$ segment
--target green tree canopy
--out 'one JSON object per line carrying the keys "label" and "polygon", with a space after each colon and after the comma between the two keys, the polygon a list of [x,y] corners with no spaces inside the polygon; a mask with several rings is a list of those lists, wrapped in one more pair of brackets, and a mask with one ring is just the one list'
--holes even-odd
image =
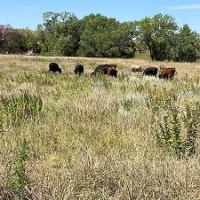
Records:
{"label": "green tree canopy", "polygon": [[192,32],[190,28],[186,23],[180,30],[180,32],[176,34],[175,38],[174,39],[174,55],[172,55],[174,60],[176,61],[185,62],[192,62],[196,61],[199,55],[200,47],[200,39],[199,34],[193,31]]}
{"label": "green tree canopy", "polygon": [[121,23],[117,21],[113,18],[108,18],[99,14],[96,15],[92,14],[82,19],[82,29],[83,31],[80,40],[80,44],[79,55],[85,56],[100,57],[127,57],[134,56],[135,50],[135,44],[133,40],[134,36],[134,27],[135,29],[134,23]]}
{"label": "green tree canopy", "polygon": [[167,15],[158,14],[151,18],[147,17],[142,20],[138,22],[138,32],[139,34],[138,39],[144,42],[148,48],[149,49],[152,60],[163,60],[168,59],[169,54],[170,52],[169,48],[172,43],[172,38],[175,33],[177,29],[177,25],[175,21],[175,19],[168,15]]}
{"label": "green tree canopy", "polygon": [[31,49],[34,53],[39,53],[43,55],[76,56],[103,57],[134,57],[135,53],[149,52],[152,60],[172,60],[182,62],[193,62],[200,58],[200,35],[196,32],[192,31],[188,25],[185,25],[179,29],[174,18],[168,15],[158,14],[152,17],[146,17],[140,21],[126,22],[118,22],[115,18],[111,18],[98,14],[91,14],[80,19],[77,18],[73,13],[65,12],[58,13],[52,12],[45,12],[43,15],[43,23],[39,24],[36,31],[25,29],[15,29],[8,25],[0,25],[0,53],[25,53]]}
{"label": "green tree canopy", "polygon": [[69,56],[74,55],[79,47],[80,35],[81,31],[80,26],[80,22],[77,17],[73,14],[66,12],[60,13],[46,12],[43,14],[43,18],[44,22],[43,25],[39,25],[37,30],[39,33],[40,37],[40,41],[42,45],[42,54],[49,54],[58,55]]}

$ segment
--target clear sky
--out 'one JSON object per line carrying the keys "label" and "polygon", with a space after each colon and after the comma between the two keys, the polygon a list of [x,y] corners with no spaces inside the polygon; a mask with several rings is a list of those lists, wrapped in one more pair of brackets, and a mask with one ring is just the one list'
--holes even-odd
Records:
{"label": "clear sky", "polygon": [[9,24],[14,27],[24,28],[28,27],[34,30],[38,24],[42,24],[42,14],[47,11],[57,12],[61,12],[65,11],[74,13],[78,18],[82,18],[82,17],[91,13],[99,13],[108,17],[113,17],[121,21],[128,21],[139,20],[146,16],[150,17],[158,13],[167,14],[173,16],[176,20],[179,26],[180,26],[186,23],[189,24],[192,29],[200,33],[200,0],[2,0],[0,7],[0,24]]}

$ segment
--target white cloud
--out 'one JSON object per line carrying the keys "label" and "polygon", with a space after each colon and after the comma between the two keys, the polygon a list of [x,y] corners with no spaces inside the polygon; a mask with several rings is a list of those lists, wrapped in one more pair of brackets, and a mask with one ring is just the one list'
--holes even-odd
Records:
{"label": "white cloud", "polygon": [[183,5],[171,6],[167,7],[172,10],[189,10],[200,9],[200,4],[196,4],[186,5],[187,4]]}

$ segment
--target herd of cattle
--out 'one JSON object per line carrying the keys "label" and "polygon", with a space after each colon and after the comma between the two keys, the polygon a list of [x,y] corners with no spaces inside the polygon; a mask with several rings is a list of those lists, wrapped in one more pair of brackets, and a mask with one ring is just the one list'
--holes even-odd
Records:
{"label": "herd of cattle", "polygon": [[[130,70],[133,72],[142,72],[143,75],[149,76],[153,76],[157,77],[157,74],[159,78],[168,79],[172,79],[176,73],[176,69],[174,68],[168,68],[160,67],[160,71],[157,67],[148,67],[144,69],[141,67],[137,65],[133,65]],[[114,77],[117,77],[118,75],[117,65],[115,64],[103,64],[98,66],[97,66],[91,75],[95,75],[98,73],[99,73]],[[62,70],[57,63],[50,63],[49,66],[49,71],[56,73],[57,72],[62,73]],[[84,74],[84,66],[80,64],[77,64],[74,69],[74,73],[78,75],[80,75]]]}

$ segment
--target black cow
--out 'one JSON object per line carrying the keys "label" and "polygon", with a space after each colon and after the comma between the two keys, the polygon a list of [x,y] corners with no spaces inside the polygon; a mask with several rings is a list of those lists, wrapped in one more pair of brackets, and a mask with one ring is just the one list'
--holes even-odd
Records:
{"label": "black cow", "polygon": [[62,69],[59,67],[57,63],[50,63],[49,66],[49,71],[51,72],[55,72],[53,73],[59,72],[61,74],[62,73]]}
{"label": "black cow", "polygon": [[156,77],[158,72],[158,68],[154,67],[149,67],[145,69],[144,68],[143,75],[151,76],[155,76]]}
{"label": "black cow", "polygon": [[115,68],[109,68],[108,71],[108,75],[113,77],[117,77],[118,70]]}
{"label": "black cow", "polygon": [[109,69],[115,69],[118,67],[114,64],[103,64],[98,66],[97,66],[93,73],[92,74],[92,75],[96,75],[96,73],[110,74],[109,73]]}
{"label": "black cow", "polygon": [[75,66],[74,73],[80,75],[84,74],[84,66],[80,64],[78,64]]}

